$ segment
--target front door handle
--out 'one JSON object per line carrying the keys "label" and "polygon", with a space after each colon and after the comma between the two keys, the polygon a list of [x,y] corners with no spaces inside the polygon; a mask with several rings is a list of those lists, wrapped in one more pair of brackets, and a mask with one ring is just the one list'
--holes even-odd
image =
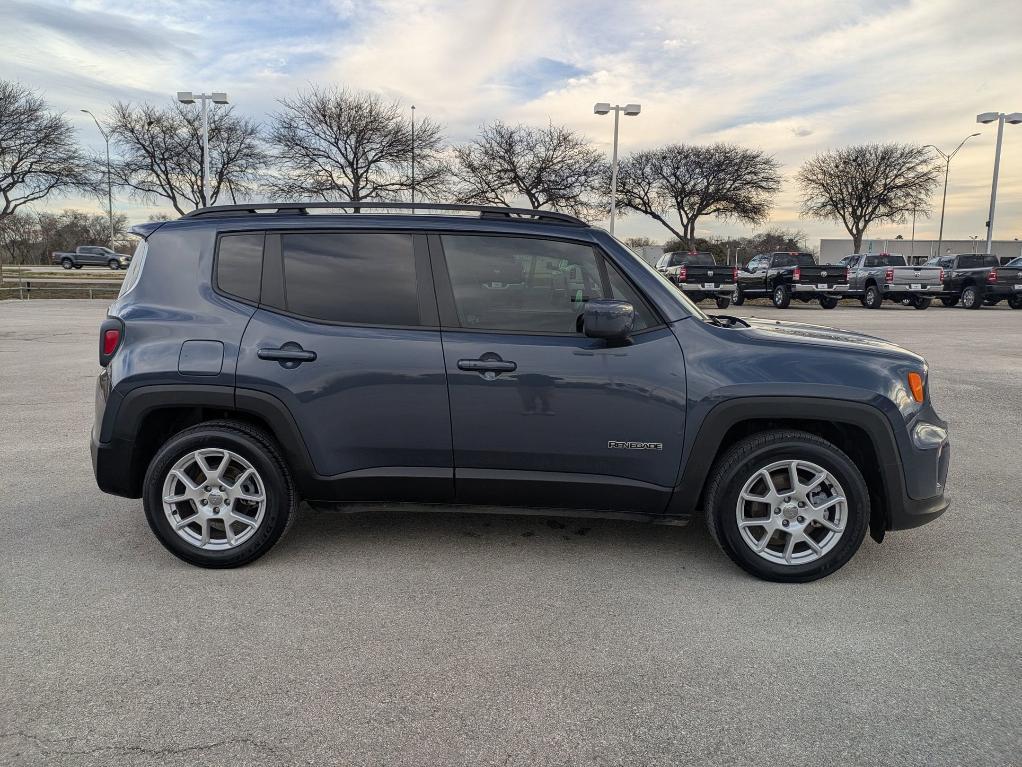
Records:
{"label": "front door handle", "polygon": [[510,361],[483,359],[464,359],[457,362],[459,370],[474,372],[492,372],[496,373],[507,372],[512,372],[516,370],[517,366],[515,362]]}
{"label": "front door handle", "polygon": [[263,360],[278,361],[283,368],[294,369],[304,362],[311,362],[316,360],[318,355],[313,351],[303,349],[300,344],[293,342],[288,342],[277,348],[261,348],[257,350],[257,357]]}

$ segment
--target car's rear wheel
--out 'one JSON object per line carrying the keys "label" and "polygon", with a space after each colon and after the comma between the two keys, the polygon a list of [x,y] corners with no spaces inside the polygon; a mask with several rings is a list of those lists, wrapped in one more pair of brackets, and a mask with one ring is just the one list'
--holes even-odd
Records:
{"label": "car's rear wheel", "polygon": [[68,258],[63,258],[61,261],[61,265],[63,269],[68,270],[72,269],[74,265],[72,259]]}
{"label": "car's rear wheel", "polygon": [[285,532],[293,518],[297,500],[288,468],[272,437],[246,424],[228,421],[202,423],[174,435],[160,448],[148,467],[143,488],[143,502],[149,525],[164,547],[183,560],[202,567],[226,568],[244,565],[265,554]]}
{"label": "car's rear wheel", "polygon": [[931,306],[932,302],[932,298],[928,297],[917,297],[913,299],[911,304],[915,309],[920,310],[926,310]]}
{"label": "car's rear wheel", "polygon": [[742,306],[745,301],[745,297],[741,287],[737,285],[732,298],[732,302],[734,306]]}
{"label": "car's rear wheel", "polygon": [[782,284],[775,287],[772,293],[771,298],[773,304],[776,308],[783,309],[789,306],[791,299],[791,292],[788,286]]}
{"label": "car's rear wheel", "polygon": [[731,302],[731,298],[727,296],[717,296],[715,299],[716,308],[721,309],[725,309],[729,307]]}
{"label": "car's rear wheel", "polygon": [[969,285],[964,288],[961,295],[961,301],[963,308],[977,310],[981,308],[983,304],[979,289],[973,285]]}
{"label": "car's rear wheel", "polygon": [[820,306],[824,309],[833,309],[837,307],[839,303],[839,298],[834,296],[821,296],[819,300]]}
{"label": "car's rear wheel", "polygon": [[859,548],[867,530],[870,516],[869,492],[861,473],[848,456],[832,443],[812,433],[792,430],[775,430],[753,435],[734,445],[715,465],[706,496],[707,523],[716,541],[737,565],[763,579],[786,582],[807,582],[823,577],[842,567]]}
{"label": "car's rear wheel", "polygon": [[940,300],[942,304],[946,307],[950,308],[956,306],[959,302],[959,297],[955,296],[953,297],[941,297]]}
{"label": "car's rear wheel", "polygon": [[863,298],[863,305],[868,309],[878,309],[882,307],[883,299],[883,295],[877,286],[870,284],[866,289]]}

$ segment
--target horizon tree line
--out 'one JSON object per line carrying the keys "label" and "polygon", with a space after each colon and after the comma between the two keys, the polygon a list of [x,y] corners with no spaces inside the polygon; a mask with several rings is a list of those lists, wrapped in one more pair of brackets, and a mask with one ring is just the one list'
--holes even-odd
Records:
{"label": "horizon tree line", "polygon": [[[473,140],[449,145],[440,125],[428,117],[416,121],[413,146],[411,122],[400,103],[373,92],[314,86],[278,102],[265,127],[229,106],[209,112],[210,179],[208,199],[202,191],[201,117],[198,108],[182,104],[114,103],[105,119],[112,143],[112,183],[140,201],[166,203],[180,215],[202,206],[252,200],[259,195],[287,201],[401,201],[411,196],[413,148],[416,200],[517,206],[564,211],[591,221],[603,217],[610,207],[610,162],[587,136],[563,125],[532,126],[494,121],[482,124]],[[783,179],[779,162],[761,150],[719,142],[702,145],[675,143],[632,152],[619,159],[617,198],[618,213],[644,215],[661,224],[685,247],[692,247],[700,220],[707,218],[756,225],[766,222]],[[881,222],[902,223],[910,213],[927,216],[940,174],[933,155],[921,146],[898,143],[866,143],[818,153],[803,163],[793,178],[801,194],[800,216],[841,222],[858,252],[868,227]],[[71,123],[28,87],[0,79],[0,230],[17,211],[52,194],[81,193],[99,195],[105,184],[106,163],[80,148]]]}

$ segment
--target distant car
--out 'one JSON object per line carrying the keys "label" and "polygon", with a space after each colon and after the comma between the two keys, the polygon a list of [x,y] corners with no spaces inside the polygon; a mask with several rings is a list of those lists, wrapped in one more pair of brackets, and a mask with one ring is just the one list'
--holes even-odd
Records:
{"label": "distant car", "polygon": [[805,252],[775,252],[755,255],[738,273],[738,282],[733,301],[736,306],[741,306],[746,298],[769,297],[776,308],[786,308],[792,300],[806,302],[817,299],[823,309],[834,309],[848,288],[847,269],[842,265],[817,265],[813,254]]}
{"label": "distant car", "polygon": [[1017,257],[1007,262],[1004,266],[1018,268],[1022,268],[1022,257]]}
{"label": "distant car", "polygon": [[131,260],[131,256],[118,253],[108,247],[100,246],[86,246],[78,246],[74,252],[53,252],[52,257],[53,263],[60,264],[65,270],[79,269],[85,266],[105,266],[112,270],[127,268]]}
{"label": "distant car", "polygon": [[942,303],[949,308],[960,303],[964,308],[978,309],[984,305],[995,305],[1005,298],[1012,309],[1022,309],[1022,267],[1006,265],[1001,267],[999,258],[992,254],[960,254],[934,257],[927,262],[927,266],[940,266],[944,273]]}
{"label": "distant car", "polygon": [[674,252],[666,254],[657,262],[657,270],[695,302],[712,297],[715,301],[717,308],[724,309],[729,306],[736,281],[737,271],[735,267],[718,265],[710,252]]}
{"label": "distant car", "polygon": [[848,296],[858,298],[865,308],[879,309],[885,300],[899,301],[920,310],[927,309],[935,296],[941,295],[943,291],[943,270],[938,266],[907,266],[904,255],[882,253],[878,254],[852,254],[841,259],[839,263],[846,267],[849,273],[849,285]]}

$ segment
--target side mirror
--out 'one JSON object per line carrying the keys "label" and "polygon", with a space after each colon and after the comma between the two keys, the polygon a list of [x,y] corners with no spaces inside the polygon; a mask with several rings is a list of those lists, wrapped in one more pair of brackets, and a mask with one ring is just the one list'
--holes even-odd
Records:
{"label": "side mirror", "polygon": [[588,337],[609,340],[624,340],[631,334],[635,315],[634,307],[628,302],[610,299],[589,300],[585,306],[583,317],[583,332]]}

